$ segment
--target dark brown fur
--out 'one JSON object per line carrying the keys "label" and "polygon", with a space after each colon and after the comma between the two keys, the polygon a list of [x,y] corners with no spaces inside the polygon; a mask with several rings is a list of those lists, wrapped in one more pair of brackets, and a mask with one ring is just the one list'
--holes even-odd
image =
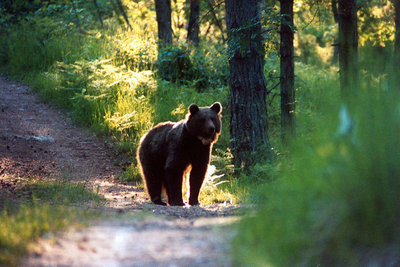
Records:
{"label": "dark brown fur", "polygon": [[217,141],[218,135],[221,131],[221,126],[220,113],[222,109],[220,103],[216,102],[210,107],[199,108],[197,105],[193,104],[189,107],[189,112],[185,119],[176,123],[170,122],[161,123],[150,130],[147,134],[142,137],[138,151],[138,162],[150,196],[153,203],[163,205],[167,204],[161,200],[161,195],[163,188],[165,188],[168,205],[184,205],[182,198],[182,186],[184,173],[190,167],[189,185],[190,189],[189,198],[189,205],[199,205],[198,196],[208,168],[213,143]]}

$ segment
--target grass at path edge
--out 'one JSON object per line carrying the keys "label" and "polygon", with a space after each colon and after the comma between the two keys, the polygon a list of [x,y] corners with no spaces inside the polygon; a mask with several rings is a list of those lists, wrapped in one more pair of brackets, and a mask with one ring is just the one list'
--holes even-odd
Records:
{"label": "grass at path edge", "polygon": [[82,208],[82,204],[86,203],[100,204],[104,198],[100,195],[87,188],[84,183],[73,183],[70,181],[39,181],[41,182],[30,181],[20,189],[13,192],[23,197],[17,200],[0,199],[0,266],[18,266],[23,257],[27,255],[31,247],[37,242],[39,238],[46,234],[51,236],[68,227],[79,227],[84,225],[88,220],[99,216],[98,212]]}

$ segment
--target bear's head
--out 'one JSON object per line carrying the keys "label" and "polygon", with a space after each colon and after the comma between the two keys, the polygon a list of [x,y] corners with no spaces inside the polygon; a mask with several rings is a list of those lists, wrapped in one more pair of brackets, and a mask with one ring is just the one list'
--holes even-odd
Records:
{"label": "bear's head", "polygon": [[186,117],[186,127],[190,134],[196,137],[201,141],[203,145],[208,145],[217,141],[218,135],[221,131],[221,112],[222,108],[221,103],[217,102],[209,107],[199,107],[195,104],[191,104],[189,108],[189,112]]}

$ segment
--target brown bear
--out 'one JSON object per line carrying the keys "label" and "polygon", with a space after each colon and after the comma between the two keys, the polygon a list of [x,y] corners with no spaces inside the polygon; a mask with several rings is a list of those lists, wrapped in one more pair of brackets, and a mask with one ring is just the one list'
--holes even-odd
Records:
{"label": "brown bear", "polygon": [[142,137],[137,153],[138,161],[139,166],[152,202],[155,204],[167,205],[161,198],[161,194],[164,188],[165,190],[168,205],[182,206],[185,205],[182,199],[182,190],[183,178],[187,170],[190,170],[189,183],[189,205],[199,205],[198,196],[206,174],[210,158],[213,143],[215,143],[221,131],[221,114],[222,107],[220,103],[216,102],[210,107],[199,107],[195,104],[190,105],[189,112],[184,120],[175,123],[171,122],[166,122],[158,124]]}

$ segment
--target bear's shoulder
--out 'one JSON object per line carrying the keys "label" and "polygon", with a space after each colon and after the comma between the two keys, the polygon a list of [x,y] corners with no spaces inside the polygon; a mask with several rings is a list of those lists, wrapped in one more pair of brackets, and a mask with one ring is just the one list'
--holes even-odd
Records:
{"label": "bear's shoulder", "polygon": [[154,127],[146,134],[147,136],[162,142],[169,141],[171,141],[179,137],[182,133],[182,131],[185,125],[185,121],[174,122],[168,121],[167,122],[163,122],[158,124]]}

